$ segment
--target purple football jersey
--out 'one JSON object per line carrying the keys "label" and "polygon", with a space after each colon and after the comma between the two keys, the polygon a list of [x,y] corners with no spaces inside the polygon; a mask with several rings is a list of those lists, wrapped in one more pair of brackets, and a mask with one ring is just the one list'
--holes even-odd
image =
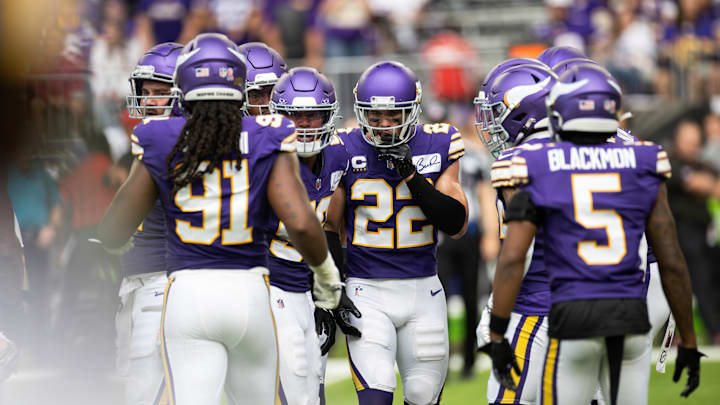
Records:
{"label": "purple football jersey", "polygon": [[[531,260],[527,271],[524,277],[513,311],[520,314],[534,316],[547,314],[550,309],[550,289],[549,276],[545,267],[544,251],[545,239],[542,225],[537,230],[532,248]],[[504,239],[506,232],[506,225],[504,221],[505,203],[499,198],[503,188],[510,187],[510,168],[512,157],[525,147],[524,145],[533,145],[549,143],[551,139],[549,137],[530,138],[518,147],[510,148],[501,153],[491,167],[491,176],[492,184],[498,193],[497,205],[499,216],[501,244]]]}
{"label": "purple football jersey", "polygon": [[[184,269],[246,269],[257,266],[267,266],[267,242],[266,231],[270,225],[272,211],[267,200],[267,178],[280,151],[295,152],[295,128],[293,123],[278,115],[243,118],[243,128],[237,153],[224,157],[221,163],[201,179],[171,195],[172,184],[168,176],[166,161],[184,126],[186,119],[179,117],[151,118],[136,127],[133,139],[138,157],[146,166],[156,185],[165,212],[167,236],[167,264],[168,272]],[[176,156],[171,164],[177,165],[180,160]]]}
{"label": "purple football jersey", "polygon": [[165,232],[165,220],[164,213],[160,200],[157,200],[153,208],[143,221],[133,237],[134,245],[132,249],[120,257],[122,272],[124,277],[132,275],[157,272],[166,270],[166,250],[167,246]]}
{"label": "purple football jersey", "polygon": [[[345,225],[347,240],[347,276],[365,278],[410,278],[431,276],[437,273],[436,249],[437,233],[413,198],[409,189],[394,168],[389,168],[389,162],[378,160],[378,151],[362,138],[363,134],[360,128],[338,130],[338,134],[344,142],[350,159],[350,165],[343,179],[346,192]],[[416,125],[415,136],[408,142],[418,174],[435,183],[444,171],[465,153],[462,137],[455,127],[447,123]]]}
{"label": "purple football jersey", "polygon": [[544,211],[545,243],[550,249],[545,249],[545,261],[549,276],[553,303],[586,299],[631,298],[644,299],[643,274],[640,270],[639,246],[647,218],[655,202],[660,181],[670,175],[670,164],[666,153],[660,146],[645,142],[580,146],[567,142],[555,144],[535,145],[518,151],[512,159],[511,183],[530,193],[532,201]]}
{"label": "purple football jersey", "polygon": [[[285,291],[294,292],[304,292],[310,290],[310,280],[311,270],[298,252],[288,240],[287,231],[283,223],[273,214],[270,231],[273,236],[270,242],[269,254],[270,283]],[[333,136],[329,144],[318,156],[323,159],[322,168],[317,176],[313,173],[312,169],[302,162],[300,164],[300,174],[312,205],[320,222],[324,224],[331,197],[348,167],[348,157],[345,147],[339,137]]]}

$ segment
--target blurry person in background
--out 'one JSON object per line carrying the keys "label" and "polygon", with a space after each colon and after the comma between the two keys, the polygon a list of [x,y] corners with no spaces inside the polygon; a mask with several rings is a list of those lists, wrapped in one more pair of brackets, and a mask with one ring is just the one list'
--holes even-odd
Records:
{"label": "blurry person in background", "polygon": [[431,1],[425,0],[397,0],[393,1],[377,0],[367,0],[373,15],[374,24],[378,29],[380,35],[378,47],[376,51],[378,54],[389,53],[408,53],[417,51],[419,44],[419,39],[416,30],[416,25],[423,19],[425,6]]}
{"label": "blurry person in background", "polygon": [[88,365],[83,364],[83,370],[91,370],[95,367],[108,368],[112,365],[113,316],[117,303],[116,295],[119,281],[117,276],[118,262],[99,246],[88,241],[95,233],[95,228],[112,200],[117,187],[113,178],[114,168],[107,141],[102,134],[96,133],[85,140],[88,153],[73,169],[60,180],[60,190],[66,210],[64,216],[70,223],[71,235],[61,255],[65,270],[59,325],[60,345],[68,345],[58,354],[70,357],[63,360],[76,359],[81,351],[84,358],[94,360]]}
{"label": "blurry person in background", "polygon": [[646,93],[650,91],[655,72],[655,65],[657,54],[657,45],[653,26],[641,15],[638,7],[630,2],[615,1],[613,9],[616,15],[615,22],[615,36],[614,41],[610,43],[607,65],[609,71],[618,81],[627,93]]}
{"label": "blurry person in background", "polygon": [[371,43],[369,34],[372,29],[372,16],[367,0],[326,0],[321,4],[319,15],[324,32],[326,57],[361,56],[370,54]]}
{"label": "blurry person in background", "polygon": [[279,29],[285,59],[302,59],[302,65],[315,68],[321,70],[324,63],[323,31],[318,19],[319,9],[324,0],[265,0],[263,10],[263,18],[270,27],[262,29]]}
{"label": "blurry person in background", "polygon": [[203,30],[208,19],[208,12],[205,1],[201,0],[139,0],[137,19],[137,35],[141,43],[141,49],[148,49],[156,44],[166,42],[177,42],[185,44],[196,35]]}
{"label": "blurry person in background", "polygon": [[236,44],[242,44],[255,41],[263,42],[283,53],[283,46],[280,36],[280,32],[276,26],[264,23],[262,12],[262,1],[258,0],[209,0],[207,4],[210,17],[205,30],[215,31],[223,33]]}
{"label": "blurry person in background", "polygon": [[29,315],[32,322],[29,326],[33,332],[27,336],[35,339],[29,342],[37,345],[36,350],[46,346],[44,340],[47,336],[49,321],[49,303],[47,298],[51,292],[47,290],[48,274],[51,267],[50,256],[50,248],[61,231],[62,221],[62,213],[61,200],[57,184],[45,167],[43,162],[31,153],[31,148],[26,148],[11,164],[9,172],[8,188],[19,223],[23,241],[29,287]]}
{"label": "blurry person in background", "polygon": [[668,196],[671,209],[675,216],[677,231],[681,249],[686,257],[699,310],[712,340],[720,344],[720,306],[720,295],[716,294],[720,287],[714,266],[710,258],[710,251],[707,240],[707,234],[711,219],[707,206],[708,199],[717,188],[717,174],[711,167],[700,160],[703,143],[703,135],[699,125],[691,121],[681,121],[675,131],[673,147],[670,156],[672,167],[672,177],[668,182]]}
{"label": "blurry person in background", "polygon": [[717,173],[720,173],[720,115],[716,113],[711,112],[704,117],[703,122],[703,130],[705,137],[705,144],[701,153],[702,160],[706,163],[712,166]]}
{"label": "blurry person in background", "polygon": [[93,105],[98,123],[101,127],[117,125],[114,114],[124,106],[122,102],[127,91],[126,79],[142,51],[138,40],[134,37],[129,37],[125,29],[127,21],[118,15],[126,13],[125,4],[118,0],[111,0],[106,3],[101,33],[94,42],[90,52],[89,69],[91,73],[90,86],[96,101]]}

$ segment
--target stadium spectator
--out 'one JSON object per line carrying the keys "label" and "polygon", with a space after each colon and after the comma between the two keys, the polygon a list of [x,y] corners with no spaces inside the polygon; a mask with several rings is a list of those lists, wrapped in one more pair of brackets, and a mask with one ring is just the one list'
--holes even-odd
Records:
{"label": "stadium spectator", "polygon": [[285,59],[304,59],[303,65],[320,69],[323,64],[323,35],[318,19],[319,8],[324,0],[266,0],[263,10],[263,15],[266,22],[279,30]]}
{"label": "stadium spectator", "polygon": [[381,41],[387,45],[381,47],[380,52],[412,52],[416,51],[420,42],[416,30],[416,26],[422,17],[425,7],[429,1],[427,0],[396,0],[392,1],[378,0],[367,0],[374,17],[375,23],[385,38]]}
{"label": "stadium spectator", "polygon": [[158,43],[167,42],[177,42],[185,44],[203,29],[207,20],[208,14],[205,2],[201,0],[140,0],[137,16],[137,34],[142,44],[141,49],[148,49]]}
{"label": "stadium spectator", "polygon": [[258,0],[208,0],[208,8],[210,17],[205,31],[215,31],[223,33],[235,43],[240,44],[259,41],[267,44],[281,53],[283,52],[279,29],[275,26],[266,23],[263,19],[261,6],[262,2]]}
{"label": "stadium spectator", "polygon": [[693,121],[682,121],[676,128],[671,156],[672,177],[668,182],[668,195],[670,206],[675,217],[679,242],[688,264],[692,282],[700,313],[711,336],[716,337],[720,331],[720,314],[717,310],[720,306],[720,296],[716,293],[720,287],[710,258],[711,254],[707,241],[707,233],[711,218],[707,208],[708,197],[713,193],[718,180],[716,174],[710,166],[701,162],[700,158],[703,140],[700,126]]}
{"label": "stadium spectator", "polygon": [[657,54],[655,33],[650,23],[639,14],[639,10],[632,5],[624,2],[615,2],[614,11],[616,15],[615,22],[615,30],[616,34],[611,46],[610,54],[607,63],[608,69],[620,83],[625,91],[631,93],[647,93],[651,88],[655,72],[655,65]]}
{"label": "stadium spectator", "polygon": [[41,339],[47,336],[49,322],[48,301],[49,292],[47,288],[49,271],[51,267],[50,256],[50,249],[61,230],[62,220],[61,200],[56,181],[52,178],[41,161],[31,156],[29,148],[14,161],[9,170],[8,191],[11,197],[22,235],[29,286],[29,299],[31,327],[34,332],[31,336],[37,339]]}
{"label": "stadium spectator", "polygon": [[102,127],[115,125],[115,113],[124,107],[124,101],[129,89],[127,79],[142,51],[139,41],[133,37],[128,37],[125,27],[128,22],[117,14],[122,12],[117,9],[125,7],[118,1],[112,0],[106,4],[105,19],[102,26],[102,34],[95,40],[90,52],[89,69],[91,74],[90,85],[96,102],[93,104],[98,123]]}
{"label": "stadium spectator", "polygon": [[320,7],[320,17],[325,39],[325,56],[329,57],[346,56],[361,56],[369,54],[371,49],[370,37],[372,29],[371,19],[372,19],[371,11],[366,0],[326,0]]}

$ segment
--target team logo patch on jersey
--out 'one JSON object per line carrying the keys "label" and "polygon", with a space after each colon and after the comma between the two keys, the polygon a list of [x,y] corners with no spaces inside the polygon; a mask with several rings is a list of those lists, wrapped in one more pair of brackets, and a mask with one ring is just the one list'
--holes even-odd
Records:
{"label": "team logo patch on jersey", "polygon": [[413,156],[412,160],[417,169],[418,173],[422,174],[429,173],[440,172],[441,168],[441,155],[437,153],[423,155]]}
{"label": "team logo patch on jersey", "polygon": [[359,286],[356,286],[354,290],[354,295],[357,296],[361,295],[363,290],[363,287]]}
{"label": "team logo patch on jersey", "polygon": [[366,170],[367,166],[367,158],[364,156],[353,156],[351,159],[351,163],[353,170]]}

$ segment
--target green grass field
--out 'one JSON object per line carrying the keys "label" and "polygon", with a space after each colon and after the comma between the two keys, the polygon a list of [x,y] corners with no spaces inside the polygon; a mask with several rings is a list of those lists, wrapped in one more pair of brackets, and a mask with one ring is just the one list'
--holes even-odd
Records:
{"label": "green grass field", "polygon": [[[681,398],[680,394],[685,377],[675,385],[672,381],[672,373],[674,369],[674,364],[668,364],[667,374],[660,374],[652,370],[649,391],[649,405],[672,405],[676,404],[689,405],[715,405],[720,404],[720,363],[710,362],[702,362],[701,385],[689,398]],[[485,371],[476,375],[474,379],[466,381],[462,380],[456,375],[451,374],[446,384],[442,400],[442,405],[486,404],[486,387],[489,371]],[[326,401],[328,405],[354,405],[358,404],[352,383],[349,379],[332,384],[326,387]],[[403,405],[402,394],[399,388],[396,392],[393,404]],[[400,387],[400,382],[398,378],[398,387]]]}

